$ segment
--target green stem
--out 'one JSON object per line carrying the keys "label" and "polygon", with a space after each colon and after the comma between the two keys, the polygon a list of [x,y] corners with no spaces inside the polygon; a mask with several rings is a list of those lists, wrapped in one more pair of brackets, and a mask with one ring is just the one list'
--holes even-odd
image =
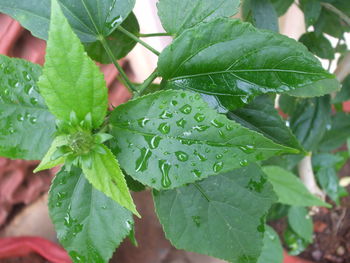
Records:
{"label": "green stem", "polygon": [[209,203],[210,201],[210,200],[208,196],[206,194],[202,187],[196,182],[192,184],[194,184],[194,185],[202,195]]}
{"label": "green stem", "polygon": [[139,43],[152,52],[156,55],[159,56],[160,54],[160,52],[156,50],[145,42],[143,41],[133,34],[122,27],[120,25],[117,29],[121,32],[123,33],[135,41]]}
{"label": "green stem", "polygon": [[338,9],[334,6],[332,4],[326,3],[322,3],[321,5],[332,12],[337,15],[349,26],[350,26],[350,17],[342,11]]}
{"label": "green stem", "polygon": [[113,63],[118,70],[120,74],[125,82],[124,83],[131,93],[136,92],[137,92],[137,90],[132,83],[123,69],[119,64],[113,53],[110,48],[107,42],[104,37],[100,37],[100,39],[99,39],[103,46],[110,59],[111,59]]}
{"label": "green stem", "polygon": [[156,37],[160,36],[162,37],[167,36],[171,36],[169,37],[174,36],[168,33],[154,33],[146,34],[138,33],[137,36],[140,37],[146,38],[147,37]]}
{"label": "green stem", "polygon": [[158,72],[156,68],[153,73],[140,85],[138,90],[138,94],[135,94],[135,97],[137,97],[141,95],[142,95],[142,94],[145,90],[146,89],[149,87],[158,76]]}

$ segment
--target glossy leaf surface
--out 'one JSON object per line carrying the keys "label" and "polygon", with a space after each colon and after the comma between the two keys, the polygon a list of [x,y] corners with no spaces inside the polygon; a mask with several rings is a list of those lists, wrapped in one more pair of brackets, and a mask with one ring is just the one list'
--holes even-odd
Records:
{"label": "glossy leaf surface", "polygon": [[202,22],[207,22],[212,20],[218,17],[230,17],[237,13],[240,2],[239,0],[176,0],[178,1],[170,0],[160,0],[157,5],[158,9],[158,14],[161,20],[163,26],[166,31],[172,34],[176,35],[188,28],[193,27]]}
{"label": "glossy leaf surface", "polygon": [[133,223],[132,214],[127,210],[123,208],[105,195],[92,187],[85,178],[80,169],[76,168],[69,172],[62,170],[55,176],[49,195],[49,211],[57,232],[58,238],[60,242],[65,248],[75,263],[82,262],[107,263],[111,257],[116,248],[132,229]]}
{"label": "glossy leaf surface", "polygon": [[264,174],[266,174],[269,181],[273,186],[274,191],[278,197],[278,202],[289,205],[298,206],[321,206],[330,207],[330,205],[324,202],[313,195],[308,191],[299,178],[292,173],[280,167],[276,166],[267,166],[263,167]]}
{"label": "glossy leaf surface", "polygon": [[[306,91],[297,96],[310,95],[311,91],[314,96],[319,96],[339,88],[339,84],[332,75],[323,69],[319,61],[301,44],[291,39],[273,32],[255,29],[252,25],[235,20],[220,18],[208,23],[203,24],[185,32],[163,51],[159,58],[158,66],[159,72],[163,79],[163,84],[172,89],[187,89],[203,93],[208,96],[214,96],[218,99],[220,104],[229,109],[234,109],[251,100],[254,96],[270,92],[276,92],[280,93],[308,87]],[[329,81],[326,89],[310,86],[321,80]]]}
{"label": "glossy leaf surface", "polygon": [[93,127],[97,128],[103,121],[107,111],[107,90],[104,78],[99,69],[91,59],[87,56],[83,46],[72,30],[62,12],[56,0],[51,3],[53,5],[51,18],[50,32],[46,52],[45,63],[42,75],[38,84],[41,92],[51,112],[60,120],[69,121],[72,110],[77,116],[78,121],[84,120],[87,114],[91,113]]}
{"label": "glossy leaf surface", "polygon": [[266,180],[265,176],[257,165],[253,165],[226,174],[222,174],[208,178],[200,182],[172,190],[158,192],[154,190],[154,199],[157,213],[166,235],[173,245],[177,248],[217,257],[232,262],[255,263],[260,255],[263,243],[263,233],[265,229],[264,217],[275,198],[271,185]]}
{"label": "glossy leaf surface", "polygon": [[112,150],[117,157],[122,168],[135,179],[142,183],[157,189],[173,188],[205,178],[209,176],[232,170],[283,152],[295,152],[295,150],[277,144],[257,133],[249,130],[219,114],[204,102],[199,94],[190,92],[169,90],[155,93],[131,101],[116,108],[111,115],[110,122],[112,127],[111,134],[115,137],[110,142]]}
{"label": "glossy leaf surface", "polygon": [[0,156],[15,159],[39,160],[44,156],[52,141],[55,130],[55,117],[50,113],[38,91],[36,83],[41,73],[41,67],[24,60],[0,56]]}

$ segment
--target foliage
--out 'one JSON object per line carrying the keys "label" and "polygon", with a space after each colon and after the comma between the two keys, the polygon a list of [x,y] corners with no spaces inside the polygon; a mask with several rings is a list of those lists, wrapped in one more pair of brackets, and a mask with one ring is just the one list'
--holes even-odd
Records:
{"label": "foliage", "polygon": [[[282,249],[278,236],[266,223],[266,218],[288,217],[289,225],[283,236],[292,253],[299,254],[312,240],[312,223],[306,206],[331,206],[311,194],[293,172],[297,163],[312,150],[314,169],[320,186],[337,205],[346,192],[339,184],[337,172],[349,157],[349,152],[331,153],[348,140],[349,115],[342,112],[332,113],[332,103],[339,104],[349,98],[349,78],[345,80],[342,91],[335,76],[323,68],[317,57],[332,60],[338,52],[342,57],[347,51],[343,38],[344,32],[350,31],[349,19],[350,11],[344,0],[335,0],[330,3],[317,0],[300,1],[300,8],[304,12],[308,31],[299,42],[278,34],[278,16],[283,15],[294,2],[289,0],[243,0],[243,21],[231,18],[239,11],[240,0],[218,1],[158,0],[158,14],[166,33],[141,34],[136,16],[132,12],[135,0],[38,0],[32,1],[0,0],[0,11],[11,15],[34,35],[48,41],[44,68],[19,59],[0,56],[0,155],[12,159],[42,160],[35,172],[62,165],[52,184],[49,196],[49,210],[60,240],[74,262],[108,262],[117,246],[129,235],[135,242],[133,214],[140,216],[128,190],[141,191],[147,187],[152,189],[157,214],[167,237],[178,248],[209,255],[237,263],[281,263]],[[137,42],[159,56],[157,69],[141,84],[132,83],[116,60],[128,55]],[[109,112],[107,88],[103,76],[93,60],[105,63],[113,63],[119,71],[124,83],[133,93],[133,99]],[[139,36],[165,36],[172,36],[173,42],[160,53],[141,40]],[[282,94],[278,103],[286,115],[284,120],[275,106],[276,94]],[[332,47],[326,34],[339,38],[338,46]],[[152,83],[158,77],[162,78],[160,86]]]}

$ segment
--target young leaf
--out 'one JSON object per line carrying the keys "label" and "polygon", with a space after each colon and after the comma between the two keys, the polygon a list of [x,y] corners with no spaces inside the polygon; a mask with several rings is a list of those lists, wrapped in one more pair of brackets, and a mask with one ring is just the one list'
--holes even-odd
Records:
{"label": "young leaf", "polygon": [[15,159],[40,160],[44,155],[52,141],[55,130],[55,121],[54,116],[50,113],[38,91],[36,83],[41,73],[41,69],[39,65],[33,64],[24,60],[12,58],[0,55],[0,151],[0,156]]}
{"label": "young leaf", "polygon": [[86,54],[83,47],[78,38],[74,33],[63,14],[57,0],[52,0],[52,11],[49,38],[47,45],[44,70],[38,84],[41,92],[50,110],[57,118],[68,122],[73,111],[77,116],[78,121],[83,121],[86,116],[90,113],[92,117],[93,128],[97,128],[103,121],[107,110],[107,90],[104,78],[96,65]]}
{"label": "young leaf", "polygon": [[245,128],[208,107],[199,94],[183,91],[175,91],[169,90],[151,94],[126,103],[116,108],[110,116],[111,133],[115,138],[110,141],[112,150],[116,155],[123,169],[136,180],[153,188],[160,189],[173,188],[205,178],[211,175],[215,175],[245,166],[249,163],[266,159],[274,155],[286,152],[296,152],[296,150],[276,144],[260,134]]}
{"label": "young leaf", "polygon": [[[135,4],[135,0],[58,0],[70,24],[75,32],[83,42],[93,42],[99,39],[99,35],[108,36],[126,19],[131,12]],[[50,8],[51,0],[33,0],[29,1],[17,0],[2,0],[0,3],[0,11],[9,15],[20,22],[24,27],[31,31],[34,36],[47,40],[50,20]]]}
{"label": "young leaf", "polygon": [[[236,108],[250,101],[254,96],[270,92],[280,93],[298,89],[308,86],[305,96],[311,94],[319,96],[338,89],[340,85],[333,75],[324,70],[318,60],[301,44],[291,39],[273,32],[256,29],[252,25],[235,20],[220,18],[185,31],[168,47],[160,55],[158,64],[159,72],[163,78],[163,82],[168,88],[193,90],[211,96],[215,96],[223,106],[231,110]],[[310,86],[321,80],[329,80],[325,90]],[[304,96],[302,92],[299,96]]]}
{"label": "young leaf", "polygon": [[278,235],[270,226],[266,225],[265,228],[265,232],[263,241],[263,245],[262,252],[259,258],[257,263],[279,263],[283,262],[283,249]]}
{"label": "young leaf", "polygon": [[303,34],[299,40],[302,43],[313,53],[317,56],[324,59],[333,60],[334,58],[334,54],[335,52],[333,47],[329,40],[322,34],[319,35],[314,32],[310,32]]}
{"label": "young leaf", "polygon": [[92,152],[93,155],[92,160],[92,166],[88,168],[88,165],[83,164],[83,170],[84,174],[89,181],[94,187],[102,192],[122,206],[128,209],[136,215],[140,217],[138,213],[134,204],[128,188],[123,174],[116,159],[109,149],[104,145],[103,147],[106,153],[104,154],[96,152]]}
{"label": "young leaf", "polygon": [[80,169],[75,168],[69,172],[62,170],[57,174],[52,184],[49,195],[49,211],[57,232],[58,238],[75,263],[82,262],[107,263],[112,256],[114,251],[131,230],[134,223],[132,215],[129,211],[119,205],[102,193],[92,187],[85,178]]}
{"label": "young leaf", "polygon": [[297,207],[293,206],[289,209],[288,216],[288,223],[292,230],[301,237],[308,242],[311,243],[313,238],[312,236],[313,234],[313,223],[311,218],[308,214],[308,210],[306,208],[302,207]]}
{"label": "young leaf", "polygon": [[64,163],[64,159],[63,157],[59,157],[59,158],[53,160],[52,158],[54,153],[56,152],[57,148],[67,143],[67,137],[65,136],[57,136],[53,141],[48,151],[34,171],[34,173],[36,173],[43,170],[50,169],[54,167]]}
{"label": "young leaf", "polygon": [[274,141],[279,144],[304,151],[300,144],[289,128],[287,127],[285,122],[274,107],[274,101],[266,95],[263,95],[256,98],[249,104],[242,108],[236,110],[227,114],[228,118],[233,120],[250,129],[258,132],[262,134],[266,137]]}
{"label": "young leaf", "polygon": [[232,262],[240,262],[251,263],[256,262],[261,252],[263,235],[265,226],[264,217],[271,205],[276,200],[271,186],[266,180],[265,176],[256,164],[251,166],[228,173],[211,177],[197,183],[172,190],[157,192],[153,191],[156,210],[166,235],[175,247],[220,258]]}
{"label": "young leaf", "polygon": [[221,0],[217,1],[207,0],[160,0],[157,5],[158,9],[158,14],[161,20],[163,26],[166,31],[174,35],[177,35],[186,29],[193,27],[202,22],[207,22],[212,20],[218,17],[230,17],[237,13],[240,2],[239,0]]}
{"label": "young leaf", "polygon": [[303,184],[300,179],[290,172],[280,167],[276,166],[266,166],[262,168],[265,174],[266,174],[269,181],[273,186],[273,188],[278,197],[280,203],[289,205],[298,206],[318,206],[331,207],[331,206],[310,193]]}

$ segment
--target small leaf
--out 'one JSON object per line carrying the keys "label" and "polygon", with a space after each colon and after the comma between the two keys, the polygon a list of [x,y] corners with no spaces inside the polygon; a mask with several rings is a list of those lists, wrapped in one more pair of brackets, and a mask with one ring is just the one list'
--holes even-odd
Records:
{"label": "small leaf", "polygon": [[315,23],[318,19],[321,13],[322,5],[321,7],[321,2],[318,0],[300,0],[300,5],[302,10],[303,10],[305,17],[306,26],[307,28]]}
{"label": "small leaf", "polygon": [[123,174],[119,167],[119,165],[117,161],[109,149],[105,145],[103,147],[107,154],[101,154],[96,152],[92,152],[93,158],[92,164],[91,168],[83,164],[83,170],[84,174],[91,184],[97,189],[102,192],[122,206],[128,209],[136,215],[140,217],[139,213],[137,212],[136,208],[129,191]]}
{"label": "small leaf", "polygon": [[284,235],[284,240],[286,245],[288,249],[288,254],[293,255],[295,256],[300,254],[301,253],[306,250],[310,243],[305,240],[297,234],[289,227],[285,230]]}
{"label": "small leaf", "polygon": [[102,193],[92,187],[85,178],[80,169],[75,168],[69,172],[62,170],[57,174],[52,184],[49,195],[49,211],[57,232],[58,238],[75,263],[82,262],[107,263],[112,256],[114,251],[125,237],[129,234],[134,224],[132,214],[127,210],[119,205]]}
{"label": "small leaf", "polygon": [[257,263],[281,263],[283,260],[283,249],[278,235],[270,226],[266,225],[265,228],[265,232],[264,236],[262,252],[259,258]]}
{"label": "small leaf", "polygon": [[313,234],[313,223],[311,218],[308,213],[308,209],[301,207],[297,207],[293,206],[289,209],[288,216],[288,223],[292,230],[301,237],[308,242],[311,243],[313,238],[312,236]]}
{"label": "small leaf", "polygon": [[35,169],[33,172],[36,173],[43,170],[50,169],[64,163],[64,157],[60,157],[54,160],[52,160],[53,155],[59,147],[67,144],[67,137],[65,136],[57,136],[52,143],[48,151],[40,163]]}
{"label": "small leaf", "polygon": [[172,34],[177,35],[186,29],[191,28],[202,22],[207,22],[212,20],[218,17],[230,17],[237,13],[240,2],[239,0],[219,0],[215,1],[209,0],[160,0],[157,5],[158,9],[158,14],[164,28],[167,32]]}
{"label": "small leaf", "polygon": [[310,52],[314,53],[317,56],[324,59],[333,60],[335,51],[330,42],[323,34],[319,35],[314,32],[309,32],[304,34],[303,34],[299,40],[302,43],[308,48]]}
{"label": "small leaf", "polygon": [[332,103],[334,104],[343,102],[349,100],[350,100],[350,75],[343,81],[341,90],[337,93],[336,97],[332,99]]}
{"label": "small leaf", "polygon": [[86,116],[90,113],[92,117],[93,128],[97,128],[103,122],[107,109],[107,90],[104,78],[96,65],[86,54],[83,47],[78,38],[73,32],[62,12],[56,0],[52,0],[52,10],[50,30],[46,53],[44,70],[38,84],[41,92],[51,112],[60,120],[69,121],[71,112],[75,112],[79,122],[84,120]]}
{"label": "small leaf", "polygon": [[331,206],[310,193],[303,184],[300,179],[290,172],[280,167],[276,166],[266,166],[262,168],[265,174],[266,174],[269,181],[273,186],[273,188],[278,197],[280,203],[289,205],[298,206],[318,206],[331,207]]}
{"label": "small leaf", "polygon": [[248,1],[244,1],[244,5],[249,5],[245,7],[247,8],[251,11],[252,19],[253,24],[258,28],[263,29],[267,29],[272,31],[279,32],[278,17],[276,11],[274,7],[271,3],[270,0],[250,0]]}
{"label": "small leaf", "polygon": [[199,94],[190,92],[169,90],[155,93],[130,101],[116,108],[110,116],[111,132],[115,139],[109,141],[112,149],[126,173],[142,183],[157,189],[164,189],[173,188],[224,172],[230,171],[281,153],[294,153],[298,151],[274,143],[260,134],[245,128],[208,107]]}
{"label": "small leaf", "polygon": [[48,149],[53,139],[53,135],[55,131],[55,119],[46,106],[42,97],[40,96],[36,82],[41,74],[41,66],[20,59],[12,58],[0,55],[0,151],[0,156],[15,159],[40,160]]}
{"label": "small leaf", "polygon": [[[163,85],[170,89],[187,89],[205,94],[205,96],[213,96],[218,100],[218,104],[232,110],[249,102],[255,96],[270,92],[275,93],[281,93],[304,88],[297,96],[320,96],[338,89],[339,84],[334,75],[327,72],[316,58],[301,44],[291,39],[273,32],[258,29],[247,23],[243,23],[237,20],[220,18],[185,31],[169,46],[160,55],[158,65],[159,72],[163,79]],[[317,83],[322,80],[327,80],[328,85],[321,89]]]}
{"label": "small leaf", "polygon": [[232,262],[252,263],[257,261],[261,251],[263,238],[262,234],[265,230],[264,217],[275,198],[271,185],[267,181],[260,168],[255,164],[226,174],[222,174],[208,178],[200,182],[172,190],[158,192],[154,190],[153,194],[156,210],[166,236],[176,248],[213,256]]}

